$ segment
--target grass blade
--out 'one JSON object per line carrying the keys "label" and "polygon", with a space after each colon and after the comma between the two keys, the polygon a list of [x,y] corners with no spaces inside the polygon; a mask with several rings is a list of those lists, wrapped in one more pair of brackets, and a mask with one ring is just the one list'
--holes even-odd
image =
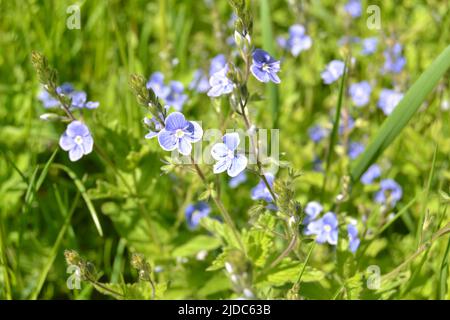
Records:
{"label": "grass blade", "polygon": [[325,173],[322,188],[322,194],[323,196],[326,185],[328,176],[329,169],[331,162],[335,143],[336,143],[339,127],[341,115],[342,103],[343,105],[344,91],[345,80],[347,73],[348,58],[346,60],[344,68],[344,72],[342,76],[339,91],[338,102],[334,120],[332,132],[330,137],[330,141],[327,154],[326,165]]}
{"label": "grass blade", "polygon": [[401,132],[415,113],[420,108],[426,97],[437,84],[440,79],[450,67],[450,46],[448,46],[422,74],[419,78],[408,91],[392,113],[384,122],[375,137],[372,139],[367,148],[354,164],[351,166],[351,176],[353,181],[357,181],[360,177],[367,169],[395,139]]}
{"label": "grass blade", "polygon": [[[263,44],[263,48],[272,55],[274,54],[274,41],[272,29],[269,0],[260,0],[260,14],[262,30]],[[278,129],[279,101],[279,95],[278,88],[276,84],[270,82],[267,85],[266,94],[267,92],[268,100],[269,104],[272,111],[273,127]]]}
{"label": "grass blade", "polygon": [[103,236],[103,231],[94,206],[87,193],[84,185],[82,182],[76,175],[72,170],[65,166],[60,164],[53,164],[53,166],[62,170],[66,172],[73,181],[78,190],[81,194],[91,215],[98,232],[100,236]]}

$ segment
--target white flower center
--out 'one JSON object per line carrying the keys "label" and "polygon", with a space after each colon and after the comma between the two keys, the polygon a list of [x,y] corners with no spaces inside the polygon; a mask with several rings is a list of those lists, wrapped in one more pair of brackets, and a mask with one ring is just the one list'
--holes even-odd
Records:
{"label": "white flower center", "polygon": [[178,138],[182,138],[185,134],[183,130],[181,129],[177,129],[175,133],[175,136]]}
{"label": "white flower center", "polygon": [[267,63],[263,63],[262,68],[264,71],[268,72],[270,67]]}
{"label": "white flower center", "polygon": [[330,232],[331,230],[331,226],[329,225],[325,225],[324,228],[325,232]]}
{"label": "white flower center", "polygon": [[78,136],[75,137],[74,140],[76,144],[81,145],[83,143],[83,139],[82,137],[78,135]]}
{"label": "white flower center", "polygon": [[234,158],[235,154],[234,155],[234,151],[230,150],[228,150],[227,154],[228,158]]}

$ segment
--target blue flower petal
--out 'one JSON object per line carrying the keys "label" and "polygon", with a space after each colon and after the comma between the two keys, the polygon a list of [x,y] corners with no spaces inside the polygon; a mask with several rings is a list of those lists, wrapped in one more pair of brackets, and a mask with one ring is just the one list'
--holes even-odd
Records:
{"label": "blue flower petal", "polygon": [[158,137],[158,141],[162,149],[166,150],[167,151],[172,151],[176,149],[177,147],[178,140],[176,137],[174,132],[168,131],[165,129],[163,129],[159,132]]}
{"label": "blue flower petal", "polygon": [[240,143],[240,138],[238,133],[234,132],[233,133],[229,133],[224,135],[223,137],[223,141],[229,150],[234,151],[235,151]]}
{"label": "blue flower petal", "polygon": [[231,164],[228,169],[227,172],[230,177],[235,177],[245,169],[247,165],[248,160],[247,159],[244,155],[237,155],[236,157],[232,159]]}
{"label": "blue flower petal", "polygon": [[172,131],[174,132],[179,129],[185,129],[189,124],[186,120],[183,114],[179,112],[173,112],[166,118],[165,123],[165,129],[168,131]]}

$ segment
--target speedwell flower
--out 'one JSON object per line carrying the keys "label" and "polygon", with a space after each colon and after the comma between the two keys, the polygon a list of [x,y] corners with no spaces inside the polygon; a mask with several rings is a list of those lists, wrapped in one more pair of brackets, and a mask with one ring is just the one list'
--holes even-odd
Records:
{"label": "speedwell flower", "polygon": [[178,81],[171,81],[169,84],[169,91],[167,95],[164,100],[167,105],[170,106],[174,107],[175,110],[180,111],[181,111],[184,104],[187,100],[187,96],[184,92],[184,87],[182,83]]}
{"label": "speedwell flower", "polygon": [[362,13],[362,8],[361,1],[359,0],[349,0],[345,6],[344,7],[345,11],[349,14],[354,18],[360,17]]}
{"label": "speedwell flower", "polygon": [[308,224],[312,221],[317,218],[319,214],[323,211],[323,207],[320,203],[315,201],[310,201],[312,202],[308,202],[304,211],[305,211],[306,215],[303,221],[303,224],[307,225]]}
{"label": "speedwell flower", "polygon": [[[273,200],[272,196],[266,185],[262,179],[261,179],[257,186],[254,187],[251,191],[251,196],[253,200],[263,200],[267,202],[272,202]],[[264,175],[268,183],[271,187],[273,186],[274,178],[273,174],[269,173],[265,173]]]}
{"label": "speedwell flower", "polygon": [[271,81],[277,84],[281,82],[281,81],[277,74],[280,70],[280,61],[276,60],[265,51],[261,49],[255,49],[252,54],[253,58],[253,62],[250,68],[252,73],[259,81],[267,83],[267,82]]}
{"label": "speedwell flower", "polygon": [[172,151],[176,149],[183,155],[189,155],[192,150],[191,144],[199,141],[203,135],[203,131],[200,125],[193,121],[187,121],[182,113],[178,112],[172,112],[165,120],[165,126],[158,134],[158,141],[163,150]]}
{"label": "speedwell flower", "polygon": [[396,43],[391,47],[390,47],[383,52],[383,54],[385,58],[385,62],[382,70],[385,72],[400,73],[405,65],[406,64],[406,60],[404,56],[402,56],[402,46],[400,43]]}
{"label": "speedwell flower", "polygon": [[357,228],[356,223],[350,223],[347,225],[347,229],[349,241],[349,250],[353,253],[355,253],[358,248],[360,244],[360,240],[358,236],[358,232]]}
{"label": "speedwell flower", "polygon": [[351,142],[349,146],[348,155],[352,160],[357,158],[364,150],[365,149],[364,145],[358,142]]}
{"label": "speedwell flower", "polygon": [[209,215],[211,209],[209,205],[205,202],[201,201],[194,204],[190,204],[185,210],[185,214],[186,220],[188,227],[192,230],[198,227],[199,224],[201,219]]}
{"label": "speedwell flower", "polygon": [[238,153],[237,149],[240,143],[239,133],[229,133],[224,135],[222,139],[224,143],[218,143],[213,146],[211,150],[211,155],[217,162],[214,166],[213,171],[215,174],[220,173],[226,171],[230,177],[235,177],[245,169],[248,161],[245,155]]}
{"label": "speedwell flower", "polygon": [[156,96],[161,99],[165,99],[168,94],[169,94],[170,90],[170,88],[165,85],[164,82],[164,75],[160,72],[154,72],[151,76],[149,81],[148,81],[146,85],[147,89],[152,89]]}
{"label": "speedwell flower", "polygon": [[323,243],[327,242],[332,245],[336,245],[338,237],[338,222],[336,216],[333,212],[328,212],[320,219],[316,220],[309,223],[305,232],[306,235],[316,235],[316,243]]}
{"label": "speedwell flower", "polygon": [[72,161],[76,161],[82,158],[83,155],[86,155],[92,152],[93,146],[93,139],[89,130],[88,127],[79,121],[73,121],[68,125],[66,130],[60,138],[59,143],[60,147],[65,151],[69,151],[69,159]]}
{"label": "speedwell flower", "polygon": [[226,75],[228,71],[228,67],[226,66],[221,70],[213,74],[209,80],[209,85],[210,83],[211,88],[208,92],[207,95],[211,97],[218,97],[222,95],[228,94],[232,92],[234,88],[234,83],[229,79],[228,79]]}
{"label": "speedwell flower", "polygon": [[372,37],[370,38],[365,38],[362,42],[362,49],[361,54],[366,55],[370,55],[376,52],[378,43],[378,39],[376,37]]}
{"label": "speedwell flower", "polygon": [[278,44],[283,48],[290,51],[293,56],[297,57],[302,51],[307,50],[311,47],[312,43],[311,37],[305,34],[305,27],[299,24],[294,24],[289,29],[289,36],[287,39],[282,37],[278,37]]}
{"label": "speedwell flower", "polygon": [[401,187],[397,182],[392,179],[385,179],[380,182],[380,190],[375,194],[375,198],[374,198],[377,203],[384,204],[389,204],[393,206],[399,201],[402,197],[403,192]]}
{"label": "speedwell flower", "polygon": [[230,179],[228,184],[230,188],[234,188],[233,189],[237,187],[241,184],[245,182],[247,180],[247,176],[245,172],[246,171],[242,171],[239,175]]}
{"label": "speedwell flower", "polygon": [[323,127],[319,125],[317,125],[308,129],[308,133],[310,138],[314,143],[318,143],[319,142],[328,135],[328,130]]}
{"label": "speedwell flower", "polygon": [[381,91],[378,103],[378,107],[383,111],[385,115],[389,115],[395,108],[402,99],[403,98],[403,94],[389,89],[383,89]]}
{"label": "speedwell flower", "polygon": [[351,85],[349,89],[349,93],[351,97],[353,102],[357,107],[361,107],[369,103],[371,92],[371,88],[370,84],[366,81],[360,81],[362,82],[355,83]]}
{"label": "speedwell flower", "polygon": [[374,164],[370,166],[363,175],[362,175],[360,180],[362,184],[368,185],[372,184],[374,180],[381,176],[381,171],[380,167],[376,164]]}
{"label": "speedwell flower", "polygon": [[343,61],[337,60],[332,60],[326,67],[326,68],[321,74],[321,76],[325,84],[330,84],[334,82],[340,78],[343,74],[344,72],[345,64]]}

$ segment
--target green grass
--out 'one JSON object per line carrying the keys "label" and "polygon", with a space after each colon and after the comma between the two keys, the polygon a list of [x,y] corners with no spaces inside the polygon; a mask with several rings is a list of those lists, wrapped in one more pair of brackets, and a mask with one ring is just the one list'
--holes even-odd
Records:
{"label": "green grass", "polygon": [[[228,188],[228,177],[213,175],[210,165],[201,165],[208,179],[230,213],[242,236],[247,254],[244,258],[234,244],[230,229],[214,220],[205,220],[197,231],[187,229],[183,209],[204,195],[205,187],[192,171],[175,166],[168,175],[162,174],[166,154],[155,140],[144,140],[146,130],[141,122],[147,111],[138,105],[128,83],[132,72],[148,77],[155,71],[163,72],[167,80],[179,80],[187,87],[197,67],[208,71],[210,59],[225,50],[231,51],[225,40],[234,33],[227,25],[232,11],[227,1],[214,1],[211,8],[202,1],[152,0],[122,1],[81,1],[81,30],[68,30],[66,9],[72,1],[0,1],[0,240],[0,299],[85,299],[112,298],[94,289],[95,281],[127,297],[147,297],[149,292],[130,263],[133,252],[143,253],[150,265],[158,299],[224,299],[241,297],[224,270],[226,260],[253,275],[248,284],[259,298],[352,299],[449,299],[449,276],[448,201],[441,195],[450,191],[450,138],[449,111],[441,109],[442,101],[450,99],[449,77],[450,57],[449,7],[437,0],[426,5],[416,0],[402,6],[393,1],[381,1],[382,30],[368,30],[363,17],[349,22],[341,8],[346,1],[251,1],[254,20],[252,42],[281,60],[280,85],[263,85],[250,76],[248,90],[264,100],[249,103],[249,115],[258,128],[280,128],[280,161],[283,166],[277,174],[277,181],[288,181],[288,166],[304,173],[289,186],[295,194],[291,197],[304,208],[308,201],[321,201],[325,211],[336,210],[341,227],[338,247],[311,243],[300,231],[297,246],[273,269],[267,268],[288,245],[283,217],[255,206],[249,194],[259,179],[249,172],[247,182],[235,189]],[[45,111],[37,97],[40,87],[29,57],[33,49],[42,52],[59,74],[59,82],[71,82],[101,106],[96,110],[83,112],[82,117],[93,133],[96,149],[90,154],[74,164],[57,144],[66,124],[38,120]],[[407,63],[401,75],[380,74],[384,60],[381,48],[371,57],[360,56],[358,44],[342,49],[337,43],[342,36],[378,37],[394,35],[403,45]],[[189,99],[183,110],[188,119],[202,121],[204,128],[243,128],[226,99],[216,105],[204,94],[188,91]],[[379,185],[363,186],[358,179],[373,162],[383,167],[382,178],[393,178],[403,187],[403,197],[392,210],[385,210],[372,200]],[[94,265],[97,271],[91,284],[83,282],[81,290],[68,290],[64,254],[65,249],[74,249]],[[275,39],[295,23],[305,24],[314,46],[296,57],[278,47]],[[323,84],[319,74],[331,59],[345,60],[350,56],[356,59],[346,76],[329,86]],[[376,107],[380,90],[395,86],[406,95],[388,118]],[[374,86],[369,105],[356,109],[347,93],[349,84],[367,79]],[[357,219],[362,243],[356,255],[348,253],[346,228],[349,218]],[[366,288],[367,267],[379,265],[384,282],[380,291]],[[307,130],[320,123],[333,133],[316,145],[310,140]],[[365,152],[352,162],[346,154],[351,140],[366,144]],[[355,118],[355,128],[341,137],[339,132],[341,113]],[[323,162],[323,173],[313,169],[315,156]],[[196,257],[203,248],[209,252],[203,260]],[[353,181],[346,189],[341,182],[350,176]],[[336,201],[337,194],[347,193],[344,201]],[[220,216],[211,200],[212,216]],[[380,38],[383,46],[392,40]]]}

